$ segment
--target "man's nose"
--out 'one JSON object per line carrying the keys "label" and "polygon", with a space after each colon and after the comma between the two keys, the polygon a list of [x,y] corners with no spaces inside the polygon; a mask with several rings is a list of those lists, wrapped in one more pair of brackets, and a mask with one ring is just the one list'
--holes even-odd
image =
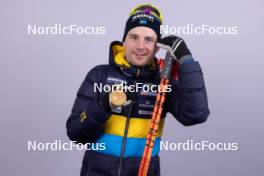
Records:
{"label": "man's nose", "polygon": [[137,45],[137,49],[142,50],[145,48],[145,44],[143,40],[138,40]]}

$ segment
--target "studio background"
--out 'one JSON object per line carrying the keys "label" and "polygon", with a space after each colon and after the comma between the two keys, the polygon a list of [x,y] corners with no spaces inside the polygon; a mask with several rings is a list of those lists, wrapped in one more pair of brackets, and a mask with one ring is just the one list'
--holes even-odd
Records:
{"label": "studio background", "polygon": [[[34,140],[41,142],[51,142],[55,140],[70,141],[66,135],[66,121],[70,113],[77,91],[87,72],[96,65],[108,63],[109,44],[114,40],[122,40],[124,26],[131,8],[146,1],[70,1],[52,0],[40,1],[26,0],[22,1],[2,0],[0,4],[0,18],[1,22],[0,33],[0,107],[1,111],[0,134],[1,141],[0,150],[1,161],[0,166],[0,175],[7,176],[15,175],[40,176],[75,176],[79,174],[84,151],[27,151],[27,140]],[[198,142],[205,140],[212,142],[238,142],[238,151],[161,151],[161,175],[166,176],[180,175],[185,176],[234,176],[263,175],[263,122],[263,92],[264,88],[263,69],[263,32],[264,22],[263,1],[259,0],[244,1],[232,0],[212,1],[208,0],[196,1],[173,1],[150,1],[164,13],[164,23],[173,26],[183,26],[187,24],[202,25],[200,24],[231,26],[238,26],[238,35],[180,35],[186,42],[195,59],[199,61],[202,67],[206,84],[211,114],[206,123],[190,127],[184,127],[169,114],[166,121],[163,140],[175,143],[184,142],[189,139]],[[82,26],[105,26],[106,35],[27,35],[27,25],[51,26],[58,24],[66,25],[75,24]]]}

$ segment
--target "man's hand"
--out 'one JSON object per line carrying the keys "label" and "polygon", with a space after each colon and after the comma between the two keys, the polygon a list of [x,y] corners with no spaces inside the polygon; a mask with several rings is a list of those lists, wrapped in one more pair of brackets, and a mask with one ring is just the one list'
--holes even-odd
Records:
{"label": "man's hand", "polygon": [[124,91],[120,89],[121,90],[113,90],[113,91],[109,93],[107,92],[103,94],[101,99],[99,100],[99,104],[100,104],[102,108],[108,112],[110,112],[114,109],[116,108],[120,108],[130,105],[132,101],[136,101],[134,99],[135,96],[133,92],[124,92]]}
{"label": "man's hand", "polygon": [[165,37],[161,39],[157,45],[158,47],[163,48],[168,50],[172,56],[173,57],[178,60],[181,61],[182,57],[187,55],[191,55],[191,53],[187,47],[183,39],[180,38],[176,36],[172,35]]}

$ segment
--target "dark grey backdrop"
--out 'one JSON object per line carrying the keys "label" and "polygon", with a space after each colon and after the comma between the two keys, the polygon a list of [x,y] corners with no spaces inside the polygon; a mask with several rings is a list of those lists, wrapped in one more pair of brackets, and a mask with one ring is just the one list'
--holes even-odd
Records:
{"label": "dark grey backdrop", "polygon": [[[76,92],[89,69],[98,64],[107,63],[108,59],[108,45],[113,40],[120,40],[123,34],[124,24],[130,9],[140,2],[124,1],[98,1],[94,2],[82,1],[40,1],[26,0],[22,1],[2,0],[0,4],[0,17],[1,21],[0,34],[0,80],[1,85],[0,98],[1,117],[0,128],[1,143],[0,148],[1,157],[0,170],[0,175],[56,176],[61,175],[73,176],[79,174],[83,152],[73,151],[45,151],[39,152],[27,151],[27,140],[36,140],[40,142],[52,142],[57,139],[68,141],[66,134],[65,125],[75,97]],[[152,1],[163,11],[165,18],[165,24],[173,26],[191,24],[198,25],[202,24],[232,26],[238,26],[238,35],[181,35],[186,41],[195,58],[200,61],[203,68],[207,87],[211,114],[207,122],[201,125],[190,127],[184,127],[169,115],[167,119],[163,140],[171,142],[184,142],[189,139],[196,141],[207,140],[214,142],[238,142],[238,151],[161,151],[162,175],[167,176],[181,175],[186,176],[218,176],[222,175],[233,176],[263,175],[263,105],[263,31],[264,24],[263,1],[259,0],[244,1],[234,0],[211,1],[207,0],[197,1],[186,1]],[[84,26],[106,26],[106,34],[101,36],[55,35],[40,36],[27,35],[27,28],[28,24],[45,25],[63,24],[62,25],[76,24]]]}

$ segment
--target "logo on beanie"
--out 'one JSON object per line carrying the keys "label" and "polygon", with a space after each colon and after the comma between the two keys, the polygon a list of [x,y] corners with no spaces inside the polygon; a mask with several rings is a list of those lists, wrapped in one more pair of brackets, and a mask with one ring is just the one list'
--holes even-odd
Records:
{"label": "logo on beanie", "polygon": [[134,16],[133,16],[131,21],[133,22],[139,19],[143,20],[144,18],[145,20],[146,22],[146,19],[150,21],[151,22],[155,21],[154,20],[154,17],[146,14],[138,14]]}
{"label": "logo on beanie", "polygon": [[139,24],[146,25],[147,25],[147,20],[145,20],[143,19],[139,21]]}

